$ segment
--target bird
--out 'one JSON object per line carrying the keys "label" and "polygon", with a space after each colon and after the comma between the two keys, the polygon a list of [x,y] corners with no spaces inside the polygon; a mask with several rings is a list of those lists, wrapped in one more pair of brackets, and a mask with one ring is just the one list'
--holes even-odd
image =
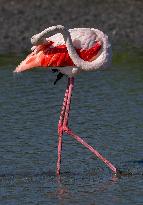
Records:
{"label": "bird", "polygon": [[103,162],[107,165],[107,167],[111,170],[113,174],[118,175],[119,171],[111,162],[104,157],[94,148],[78,135],[76,134],[70,129],[68,124],[69,120],[70,107],[73,88],[74,88],[74,81],[75,77],[82,72],[95,71],[100,68],[104,68],[109,66],[112,58],[111,45],[109,41],[108,36],[99,29],[91,28],[75,28],[69,29],[62,25],[55,25],[47,28],[41,32],[32,36],[31,38],[32,48],[31,47],[32,52],[18,65],[14,71],[16,73],[22,72],[36,67],[42,67],[45,69],[51,69],[52,67],[53,72],[59,71],[55,84],[64,74],[68,77],[68,81],[63,103],[58,124],[58,153],[56,171],[57,176],[60,176],[61,170],[61,156],[62,150],[63,134],[65,133],[71,136],[85,147]]}

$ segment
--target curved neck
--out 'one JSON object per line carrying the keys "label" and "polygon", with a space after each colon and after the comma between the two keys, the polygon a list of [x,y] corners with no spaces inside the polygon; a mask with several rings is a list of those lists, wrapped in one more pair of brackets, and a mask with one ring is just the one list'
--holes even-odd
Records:
{"label": "curved neck", "polygon": [[102,53],[94,60],[90,62],[84,60],[80,58],[76,51],[76,49],[74,48],[70,33],[64,26],[58,25],[57,26],[53,26],[46,29],[40,33],[36,35],[34,35],[31,39],[31,43],[35,45],[39,44],[43,42],[44,44],[46,36],[47,37],[53,35],[58,32],[59,32],[63,35],[66,45],[69,55],[75,65],[79,68],[85,71],[94,70],[95,70],[101,67],[105,67],[108,64],[111,57],[111,52],[110,45],[108,39],[108,37],[102,32],[97,29],[91,29],[95,34],[97,37],[98,41],[102,42]]}
{"label": "curved neck", "polygon": [[98,41],[102,43],[102,51],[100,55],[94,60],[90,62],[89,61],[85,61],[79,57],[79,56],[76,51],[72,43],[72,41],[70,35],[65,36],[66,38],[65,40],[67,48],[69,55],[71,58],[75,65],[83,70],[88,71],[95,70],[101,67],[106,67],[107,65],[111,59],[111,48],[108,39],[108,37],[100,31],[96,29],[90,29],[95,32],[95,34],[97,37]]}

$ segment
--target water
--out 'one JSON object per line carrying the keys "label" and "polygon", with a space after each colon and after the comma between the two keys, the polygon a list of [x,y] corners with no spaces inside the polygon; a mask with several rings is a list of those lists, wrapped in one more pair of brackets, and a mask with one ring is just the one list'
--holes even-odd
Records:
{"label": "water", "polygon": [[131,175],[118,178],[113,176],[108,168],[89,151],[69,136],[64,135],[61,172],[61,181],[57,180],[55,173],[57,156],[57,125],[61,106],[67,81],[66,77],[55,86],[52,84],[55,78],[54,74],[43,69],[37,69],[15,76],[12,72],[16,66],[15,57],[1,57],[0,76],[0,150],[0,205],[26,205],[65,204],[92,205],[96,204],[109,205],[143,205],[143,153],[142,149],[143,145],[143,92],[143,64],[141,51],[136,54],[132,53],[116,54],[113,65],[110,69],[89,73],[84,73],[76,77],[70,116],[70,127],[78,134],[110,160],[114,164],[122,170],[133,173]]}

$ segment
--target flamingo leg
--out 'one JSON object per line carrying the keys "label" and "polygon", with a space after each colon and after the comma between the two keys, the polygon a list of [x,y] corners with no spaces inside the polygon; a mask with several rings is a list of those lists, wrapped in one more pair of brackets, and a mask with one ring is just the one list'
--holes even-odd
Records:
{"label": "flamingo leg", "polygon": [[86,147],[88,149],[102,161],[111,169],[114,174],[118,173],[117,172],[117,170],[115,166],[108,160],[104,157],[94,148],[85,141],[86,140],[80,139],[82,138],[72,132],[72,129],[71,131],[68,127],[66,131],[65,129],[65,133],[66,133],[71,136],[75,139],[80,143]]}
{"label": "flamingo leg", "polygon": [[[63,103],[63,108],[61,113],[63,113],[62,117],[62,121],[60,128],[63,136],[63,132],[64,132],[69,135],[71,136],[88,149],[102,161],[111,169],[114,174],[117,174],[117,170],[118,171],[116,167],[108,160],[104,157],[95,149],[85,141],[79,136],[75,134],[74,133],[68,126],[68,121],[70,109],[70,105],[71,101],[72,93],[74,85],[74,78],[69,78],[68,85],[68,91],[65,93],[67,93],[65,98],[65,103]],[[59,172],[56,173],[59,174]]]}
{"label": "flamingo leg", "polygon": [[57,175],[60,175],[60,168],[61,160],[62,144],[63,128],[63,124],[65,112],[68,98],[69,86],[69,78],[68,81],[67,89],[66,89],[63,103],[60,115],[60,117],[58,125],[58,137],[59,135],[58,142],[58,152],[57,167],[57,172],[56,170]]}
{"label": "flamingo leg", "polygon": [[71,101],[72,93],[74,86],[74,78],[72,77],[73,78],[69,78],[69,90],[68,95],[67,102],[65,110],[65,113],[63,121],[63,129],[66,130],[68,126],[68,121],[70,109],[70,105]]}

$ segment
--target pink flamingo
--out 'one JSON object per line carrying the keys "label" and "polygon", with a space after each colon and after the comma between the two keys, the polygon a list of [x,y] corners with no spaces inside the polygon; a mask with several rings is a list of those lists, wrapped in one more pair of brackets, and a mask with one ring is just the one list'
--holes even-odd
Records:
{"label": "pink flamingo", "polygon": [[30,69],[34,67],[54,67],[53,69],[56,67],[61,74],[66,74],[68,77],[68,83],[64,99],[59,121],[58,126],[58,137],[59,135],[58,144],[58,153],[57,168],[56,172],[59,177],[60,173],[61,155],[62,147],[62,140],[63,132],[71,136],[88,149],[108,166],[114,174],[117,174],[118,172],[117,168],[109,161],[105,158],[95,149],[91,146],[79,136],[74,133],[69,127],[68,124],[72,92],[74,85],[74,76],[83,71],[92,71],[96,70],[101,67],[106,67],[110,61],[111,57],[111,47],[107,36],[101,31],[97,29],[91,28],[82,28],[66,29],[64,26],[58,25],[57,26],[53,26],[46,29],[40,33],[35,35],[31,38],[31,42],[33,45],[31,54],[27,56],[27,58],[16,68],[14,72],[21,72]]}

